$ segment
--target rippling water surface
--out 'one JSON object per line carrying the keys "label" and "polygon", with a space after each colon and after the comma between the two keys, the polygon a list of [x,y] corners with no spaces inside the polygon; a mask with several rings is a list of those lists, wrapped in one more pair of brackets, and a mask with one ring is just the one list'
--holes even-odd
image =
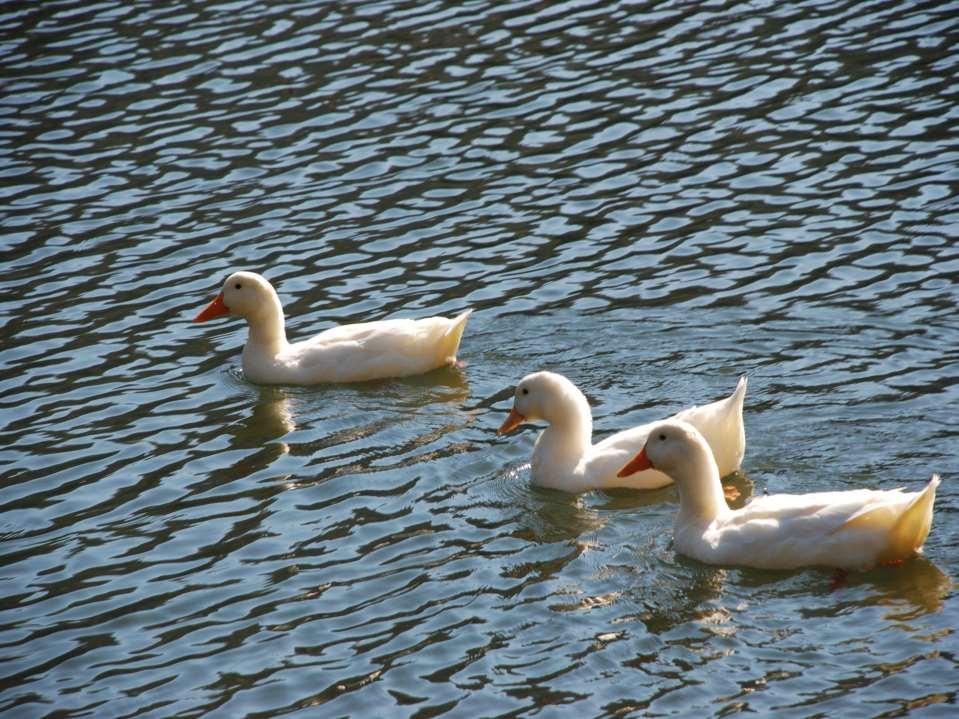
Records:
{"label": "rippling water surface", "polygon": [[[380,2],[330,3],[50,1],[0,5],[0,244],[2,335],[0,386],[0,711],[11,716],[551,716],[684,716],[782,712],[789,716],[955,716],[957,700],[959,404],[959,100],[956,2]],[[922,485],[935,470],[944,478],[924,559],[855,576],[835,590],[828,571],[766,572],[711,568],[675,555],[669,539],[678,497],[673,490],[567,496],[530,487],[527,463],[537,429],[497,438],[516,380],[539,367],[565,372],[590,396],[600,436],[730,392],[740,372],[750,375],[744,472],[732,480],[744,493]],[[259,269],[277,284],[294,338],[343,322],[475,309],[461,349],[468,366],[405,380],[310,388],[260,387],[243,380],[238,358],[246,331],[241,322],[190,323],[233,268]]]}

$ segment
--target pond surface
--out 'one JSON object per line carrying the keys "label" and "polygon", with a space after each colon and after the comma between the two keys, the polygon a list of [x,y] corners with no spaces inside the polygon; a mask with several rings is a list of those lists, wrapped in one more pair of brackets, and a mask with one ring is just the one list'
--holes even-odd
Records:
{"label": "pond surface", "polygon": [[[0,6],[0,244],[2,335],[0,350],[0,713],[18,717],[321,716],[325,717],[720,716],[743,713],[797,717],[956,716],[959,603],[953,582],[959,571],[959,200],[959,3],[843,2],[185,2],[48,1]],[[676,555],[670,543],[676,491],[595,493],[576,498],[530,487],[528,462],[538,427],[498,438],[516,380],[542,367],[566,373],[589,395],[599,436],[726,395],[748,373],[746,460],[731,482],[745,494],[924,485],[934,471],[944,477],[924,558],[854,576],[835,589],[830,571],[765,572],[709,567]],[[247,332],[239,320],[192,324],[230,270],[258,269],[276,283],[294,339],[342,322],[475,310],[460,351],[468,366],[403,380],[307,388],[255,386],[243,379],[238,357]]]}

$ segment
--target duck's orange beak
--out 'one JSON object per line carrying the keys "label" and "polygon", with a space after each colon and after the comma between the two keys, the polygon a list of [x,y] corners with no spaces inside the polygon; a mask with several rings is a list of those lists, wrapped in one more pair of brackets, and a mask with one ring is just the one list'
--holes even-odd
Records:
{"label": "duck's orange beak", "polygon": [[623,478],[643,470],[651,469],[653,466],[647,455],[645,447],[638,454],[617,473],[618,477]]}
{"label": "duck's orange beak", "polygon": [[513,408],[503,423],[498,430],[498,434],[506,434],[510,432],[526,420],[527,419]]}
{"label": "duck's orange beak", "polygon": [[194,318],[194,322],[202,322],[229,314],[230,310],[224,303],[223,293],[221,291],[214,300]]}

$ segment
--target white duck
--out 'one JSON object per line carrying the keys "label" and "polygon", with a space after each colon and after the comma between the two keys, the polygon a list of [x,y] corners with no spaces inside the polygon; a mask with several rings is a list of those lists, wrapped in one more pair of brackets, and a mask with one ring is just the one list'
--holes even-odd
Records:
{"label": "white duck", "polygon": [[[537,485],[574,493],[617,487],[653,489],[670,484],[672,480],[665,474],[652,470],[624,478],[617,477],[617,471],[643,447],[652,423],[619,432],[593,445],[591,411],[585,396],[569,379],[557,373],[543,371],[526,375],[515,388],[513,408],[498,431],[505,435],[523,422],[541,420],[549,424],[536,441],[531,464],[532,482]],[[701,429],[708,438],[722,472],[728,474],[739,468],[746,447],[742,413],[747,381],[743,375],[732,395],[725,399],[685,410],[674,416],[689,421]]]}
{"label": "white duck", "polygon": [[674,546],[678,552],[709,564],[745,566],[766,569],[791,569],[804,566],[828,566],[846,570],[864,570],[880,563],[895,563],[919,554],[931,526],[935,490],[940,480],[936,474],[921,492],[864,489],[792,495],[785,494],[756,497],[740,510],[730,510],[724,499],[718,468],[706,440],[691,423],[672,420],[654,425],[643,450],[619,472],[621,476],[655,467],[671,476],[679,489],[680,507],[674,526]]}
{"label": "white duck", "polygon": [[287,342],[282,305],[272,285],[261,275],[251,272],[235,272],[228,277],[220,293],[193,321],[201,322],[232,313],[247,319],[250,335],[242,353],[242,365],[245,376],[252,381],[265,384],[307,384],[360,381],[420,374],[445,365],[454,364],[465,325],[472,310],[467,310],[454,318],[432,317],[418,320],[396,319],[334,327],[304,341],[293,343]]}

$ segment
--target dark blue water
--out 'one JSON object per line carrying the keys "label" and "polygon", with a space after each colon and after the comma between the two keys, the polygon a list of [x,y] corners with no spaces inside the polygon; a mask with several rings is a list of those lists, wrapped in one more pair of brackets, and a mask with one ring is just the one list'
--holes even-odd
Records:
{"label": "dark blue water", "polygon": [[[319,716],[730,716],[952,717],[957,712],[959,477],[959,134],[957,2],[668,3],[414,2],[323,3],[50,1],[0,6],[0,712],[18,717]],[[566,373],[589,395],[599,436],[728,394],[740,373],[748,373],[746,460],[732,483],[744,493],[922,486],[934,471],[944,476],[924,559],[851,577],[837,590],[828,571],[766,572],[708,567],[674,554],[669,537],[678,498],[673,490],[567,496],[530,487],[527,464],[537,429],[496,437],[518,378],[542,367]],[[239,366],[242,322],[190,323],[231,269],[259,270],[277,284],[294,340],[341,322],[475,310],[460,351],[469,366],[410,379],[314,388],[263,388],[244,381]]]}

